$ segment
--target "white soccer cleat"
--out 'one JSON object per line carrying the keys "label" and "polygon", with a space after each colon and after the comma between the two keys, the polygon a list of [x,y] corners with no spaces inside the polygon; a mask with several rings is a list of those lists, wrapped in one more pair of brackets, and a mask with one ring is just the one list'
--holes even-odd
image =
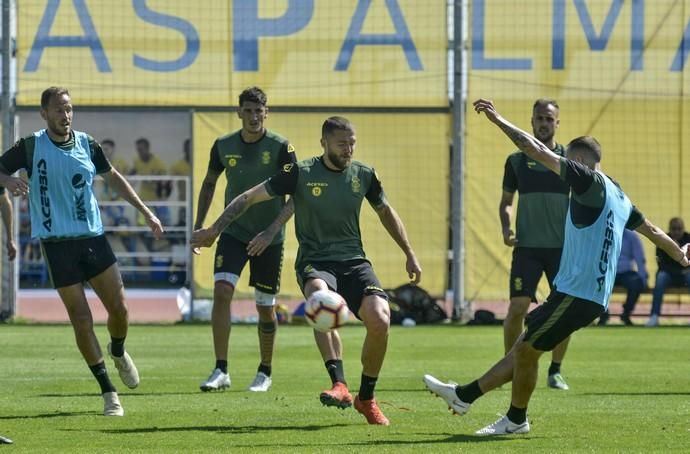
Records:
{"label": "white soccer cleat", "polygon": [[654,314],[652,314],[646,323],[645,327],[655,327],[659,326],[659,319],[658,315]]}
{"label": "white soccer cleat", "polygon": [[212,372],[206,381],[202,382],[200,386],[201,391],[205,392],[223,390],[230,387],[231,383],[230,379],[229,374],[222,372],[219,368],[215,368]]}
{"label": "white soccer cleat", "polygon": [[102,394],[104,402],[104,416],[124,416],[124,410],[119,400],[119,398],[116,392],[108,392]]}
{"label": "white soccer cleat", "polygon": [[456,391],[457,385],[452,383],[443,383],[431,375],[425,374],[423,380],[428,390],[445,401],[448,405],[450,410],[455,414],[463,415],[469,411],[471,404],[463,401],[457,396]]}
{"label": "white soccer cleat", "polygon": [[267,392],[272,384],[272,380],[270,376],[268,376],[262,372],[258,372],[256,376],[253,381],[248,388],[248,391],[257,392]]}
{"label": "white soccer cleat", "polygon": [[140,381],[138,371],[134,363],[129,354],[125,351],[123,355],[120,357],[113,356],[111,349],[111,345],[109,342],[107,349],[109,354],[112,359],[122,381],[128,388],[133,389],[137,387]]}
{"label": "white soccer cleat", "polygon": [[548,376],[547,381],[547,386],[554,389],[565,390],[569,390],[569,385],[565,381],[563,377],[560,373],[556,373]]}
{"label": "white soccer cleat", "polygon": [[499,420],[475,432],[475,435],[484,436],[518,434],[524,434],[530,432],[530,426],[528,420],[520,424],[516,424],[509,420],[507,416],[502,416]]}

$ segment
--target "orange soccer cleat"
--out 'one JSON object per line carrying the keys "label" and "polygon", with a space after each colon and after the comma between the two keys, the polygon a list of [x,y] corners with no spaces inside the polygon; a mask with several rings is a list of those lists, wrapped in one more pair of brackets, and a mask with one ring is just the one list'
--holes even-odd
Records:
{"label": "orange soccer cleat", "polygon": [[387,426],[391,423],[381,411],[375,399],[365,400],[361,400],[356,395],[354,405],[355,409],[360,413],[364,415],[368,423],[374,425],[382,425]]}
{"label": "orange soccer cleat", "polygon": [[334,406],[343,409],[350,407],[352,404],[352,396],[344,383],[336,382],[330,390],[323,391],[320,395],[320,401],[325,406]]}

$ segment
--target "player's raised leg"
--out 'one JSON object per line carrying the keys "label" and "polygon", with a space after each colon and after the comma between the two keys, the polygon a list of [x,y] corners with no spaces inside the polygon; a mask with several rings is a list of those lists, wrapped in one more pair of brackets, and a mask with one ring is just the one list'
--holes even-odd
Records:
{"label": "player's raised leg", "polygon": [[102,302],[108,314],[107,326],[112,341],[108,344],[108,351],[115,365],[124,384],[131,389],[137,388],[140,380],[138,371],[132,359],[124,346],[128,331],[128,312],[125,302],[124,288],[118,267],[116,262],[103,272],[88,281]]}
{"label": "player's raised leg", "polygon": [[367,332],[362,350],[362,364],[363,368],[359,392],[355,399],[355,407],[367,420],[369,424],[384,425],[390,425],[389,421],[381,411],[374,397],[374,391],[387,349],[390,321],[390,313],[387,301],[378,295],[372,294],[363,298],[359,314],[366,328]]}

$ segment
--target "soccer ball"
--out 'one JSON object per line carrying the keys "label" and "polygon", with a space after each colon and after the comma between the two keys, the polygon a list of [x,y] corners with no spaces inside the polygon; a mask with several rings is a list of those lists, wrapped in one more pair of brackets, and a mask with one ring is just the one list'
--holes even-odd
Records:
{"label": "soccer ball", "polygon": [[316,330],[322,332],[326,332],[339,327],[346,323],[349,315],[349,310],[345,301],[338,293],[328,290],[319,290],[311,294],[305,304],[305,317],[308,323]]}

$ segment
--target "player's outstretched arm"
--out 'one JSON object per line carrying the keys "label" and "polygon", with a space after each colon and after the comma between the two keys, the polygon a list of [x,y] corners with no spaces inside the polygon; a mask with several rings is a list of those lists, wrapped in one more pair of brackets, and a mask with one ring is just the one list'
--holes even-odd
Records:
{"label": "player's outstretched arm", "polygon": [[207,247],[212,246],[218,236],[224,230],[236,219],[244,213],[250,206],[273,198],[266,189],[266,181],[251,188],[234,198],[226,207],[219,217],[209,228],[196,230],[192,233],[191,244],[192,248]]}
{"label": "player's outstretched arm", "polygon": [[674,241],[661,229],[653,224],[646,218],[642,225],[637,228],[636,231],[648,238],[653,243],[668,254],[672,258],[685,267],[690,266],[690,257],[688,257],[690,245],[690,243],[681,247]]}
{"label": "player's outstretched arm", "polygon": [[14,240],[13,227],[13,208],[7,190],[0,197],[0,211],[5,229],[7,238],[6,245],[7,243],[7,249],[8,259],[11,261],[15,259],[17,251],[16,245]]}
{"label": "player's outstretched arm", "polygon": [[202,183],[198,198],[196,218],[194,224],[194,230],[199,229],[202,227],[205,220],[215,192],[217,181],[221,173],[209,168],[205,177]]}
{"label": "player's outstretched arm", "polygon": [[163,227],[159,219],[153,213],[143,202],[126,179],[115,169],[111,168],[109,172],[103,173],[102,175],[107,184],[113,188],[121,197],[141,213],[145,218],[148,225],[156,239],[160,239],[164,231]]}
{"label": "player's outstretched arm", "polygon": [[271,243],[276,234],[280,231],[281,227],[291,218],[294,213],[294,202],[292,198],[290,198],[276,218],[266,229],[255,236],[247,245],[247,251],[249,256],[256,256],[261,255],[264,251]]}
{"label": "player's outstretched arm", "polygon": [[376,211],[382,224],[390,235],[406,255],[406,270],[410,279],[416,284],[420,283],[422,271],[421,267],[409,242],[405,227],[396,211],[387,203],[384,203],[376,209]]}
{"label": "player's outstretched arm", "polygon": [[495,108],[491,100],[479,99],[473,103],[474,108],[477,113],[484,113],[488,119],[499,127],[513,142],[521,151],[525,153],[531,158],[539,162],[554,172],[560,175],[560,157],[549,149],[549,148],[533,136],[517,127],[501,116]]}

